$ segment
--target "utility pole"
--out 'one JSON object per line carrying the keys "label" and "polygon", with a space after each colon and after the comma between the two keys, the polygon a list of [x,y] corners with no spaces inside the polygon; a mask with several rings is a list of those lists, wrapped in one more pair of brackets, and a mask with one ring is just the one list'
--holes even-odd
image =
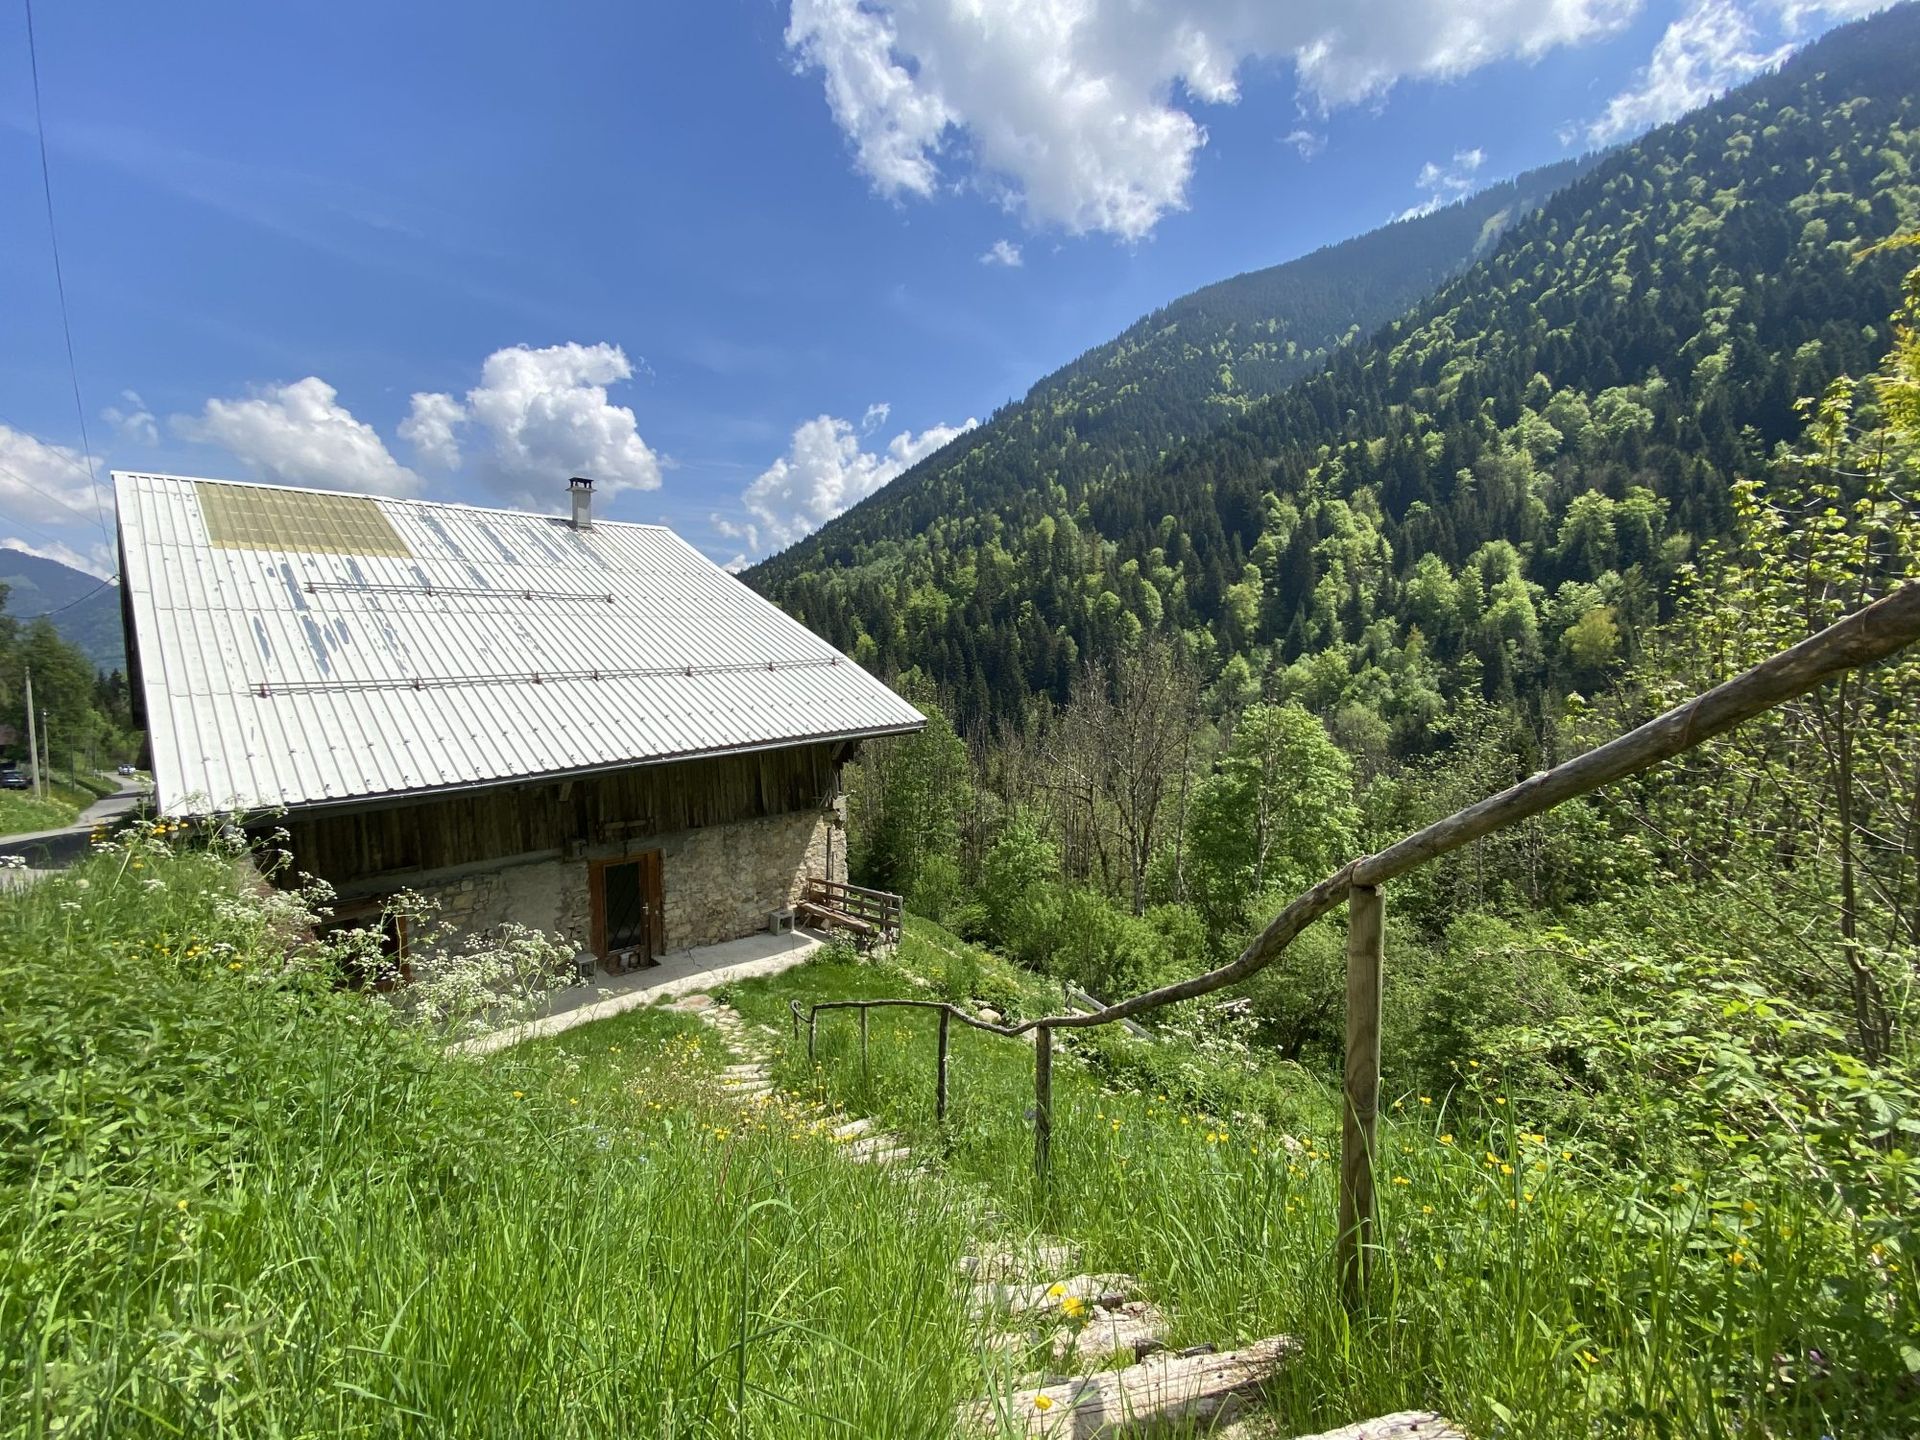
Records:
{"label": "utility pole", "polygon": [[26,715],[29,732],[30,757],[34,778],[36,795],[44,800],[44,784],[35,721],[35,712],[30,665],[26,669],[25,687],[26,695]]}

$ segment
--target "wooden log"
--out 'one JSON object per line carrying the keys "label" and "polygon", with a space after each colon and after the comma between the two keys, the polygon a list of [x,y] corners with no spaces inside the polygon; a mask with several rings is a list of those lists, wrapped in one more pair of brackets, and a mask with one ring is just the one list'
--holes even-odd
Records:
{"label": "wooden log", "polygon": [[1297,1339],[1276,1335],[1235,1351],[1191,1356],[1155,1356],[1137,1364],[1054,1385],[1015,1392],[1002,1400],[981,1402],[961,1411],[964,1432],[985,1436],[1055,1437],[1089,1440],[1158,1427],[1206,1427],[1240,1400],[1261,1391],[1283,1364],[1301,1349]]}
{"label": "wooden log", "polygon": [[1052,1056],[1051,1027],[1042,1026],[1037,1029],[1034,1041],[1035,1069],[1035,1176],[1038,1187],[1044,1192],[1049,1182],[1052,1121],[1052,1099],[1051,1066]]}
{"label": "wooden log", "polygon": [[1485,799],[1323,879],[1281,911],[1232,963],[1204,974],[1138,994],[1092,1013],[1045,1016],[1004,1027],[1001,1033],[1016,1034],[1043,1026],[1078,1028],[1106,1024],[1235,985],[1264,968],[1310,924],[1339,905],[1351,884],[1377,885],[1505,827],[1659,763],[1850,670],[1885,659],[1920,638],[1920,583],[1909,582],[1884,598],[1708,692],[1671,709],[1628,734]]}
{"label": "wooden log", "polygon": [[949,1050],[951,1012],[942,1008],[938,1020],[936,1099],[936,1120],[940,1125],[945,1123],[948,1107]]}
{"label": "wooden log", "polygon": [[1383,955],[1383,901],[1379,888],[1355,885],[1349,892],[1349,931],[1346,955],[1346,1031],[1343,1116],[1337,1244],[1337,1268],[1346,1305],[1356,1309],[1363,1302],[1375,1214],[1374,1154],[1378,1111]]}

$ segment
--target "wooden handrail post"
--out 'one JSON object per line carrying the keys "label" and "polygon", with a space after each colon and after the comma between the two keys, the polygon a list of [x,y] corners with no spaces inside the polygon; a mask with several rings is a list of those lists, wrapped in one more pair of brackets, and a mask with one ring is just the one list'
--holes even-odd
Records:
{"label": "wooden handrail post", "polygon": [[816,1061],[817,1024],[818,1007],[809,1010],[807,1021],[807,1040],[808,1056],[810,1063]]}
{"label": "wooden handrail post", "polygon": [[1044,1191],[1049,1183],[1052,1117],[1051,1061],[1052,1057],[1052,1027],[1043,1025],[1034,1031],[1035,1067],[1035,1170],[1037,1184]]}
{"label": "wooden handrail post", "polygon": [[939,1012],[937,1051],[936,1122],[944,1125],[948,1107],[948,1078],[950,1011],[943,1009]]}
{"label": "wooden handrail post", "polygon": [[868,1044],[868,1009],[863,1006],[858,1011],[859,1025],[860,1054],[863,1084],[870,1085],[869,1053]]}
{"label": "wooden handrail post", "polygon": [[1378,887],[1355,885],[1348,891],[1349,929],[1347,948],[1346,1035],[1337,1261],[1342,1293],[1349,1308],[1358,1308],[1363,1301],[1375,1220],[1374,1155],[1380,1081],[1380,1041],[1383,958],[1383,901]]}

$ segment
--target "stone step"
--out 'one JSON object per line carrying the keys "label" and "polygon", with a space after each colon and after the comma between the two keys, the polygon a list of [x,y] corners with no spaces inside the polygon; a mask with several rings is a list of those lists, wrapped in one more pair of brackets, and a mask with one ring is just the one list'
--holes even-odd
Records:
{"label": "stone step", "polygon": [[725,1094],[734,1099],[751,1099],[772,1094],[774,1087],[769,1083],[761,1083],[756,1085],[745,1085],[724,1087]]}
{"label": "stone step", "polygon": [[902,1144],[897,1137],[884,1133],[859,1135],[844,1142],[844,1153],[851,1158],[861,1159],[871,1155],[877,1151],[901,1148]]}
{"label": "stone step", "polygon": [[1120,1273],[1077,1274],[1057,1282],[976,1283],[973,1287],[971,1310],[976,1314],[994,1313],[1011,1317],[1043,1310],[1059,1310],[1062,1301],[1070,1297],[1086,1305],[1108,1308],[1136,1297],[1139,1283],[1134,1276]]}
{"label": "stone step", "polygon": [[835,1128],[833,1132],[836,1139],[848,1140],[866,1133],[873,1128],[874,1122],[870,1117],[860,1117]]}
{"label": "stone step", "polygon": [[961,1273],[976,1281],[1000,1281],[1030,1278],[1036,1275],[1068,1272],[1079,1263],[1078,1247],[1063,1243],[1037,1245],[1029,1249],[1010,1248],[961,1258],[956,1264]]}
{"label": "stone step", "polygon": [[736,1078],[740,1077],[757,1078],[765,1078],[768,1073],[763,1065],[751,1063],[742,1063],[724,1067],[721,1073],[723,1078]]}
{"label": "stone step", "polygon": [[1148,1301],[1130,1300],[1110,1309],[1099,1305],[1092,1306],[1084,1320],[1057,1327],[1050,1340],[1056,1375],[1082,1374],[1121,1356],[1121,1363],[1135,1363],[1166,1349],[1167,1316]]}
{"label": "stone step", "polygon": [[1356,1423],[1299,1440],[1469,1440],[1467,1434],[1436,1413],[1425,1411],[1406,1411]]}
{"label": "stone step", "polygon": [[1259,1392],[1300,1346],[1292,1337],[1274,1336],[1231,1352],[1195,1355],[1154,1355],[1141,1363],[1053,1385],[1022,1390],[964,1407],[959,1415],[964,1430],[981,1436],[1067,1437],[1080,1440],[1136,1434],[1174,1425],[1207,1425],[1221,1418],[1238,1402]]}
{"label": "stone step", "polygon": [[849,1155],[853,1163],[889,1166],[896,1165],[911,1159],[911,1151],[905,1147],[895,1146],[888,1148],[879,1148]]}

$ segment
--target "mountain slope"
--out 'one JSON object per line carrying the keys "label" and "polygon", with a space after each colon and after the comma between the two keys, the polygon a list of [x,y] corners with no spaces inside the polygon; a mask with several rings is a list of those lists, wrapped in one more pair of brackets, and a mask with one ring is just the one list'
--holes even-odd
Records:
{"label": "mountain slope", "polygon": [[1920,7],[1906,5],[1831,33],[1781,69],[1609,156],[1506,231],[1489,253],[1418,306],[1308,378],[1150,464],[1082,475],[1073,487],[944,454],[939,475],[902,477],[905,495],[851,512],[755,576],[786,607],[883,670],[921,666],[951,693],[963,721],[1017,718],[1029,689],[1062,695],[1081,657],[1109,654],[1145,630],[1181,631],[1227,687],[1296,695],[1332,717],[1352,705],[1385,717],[1407,742],[1476,679],[1489,698],[1598,682],[1635,641],[1694,545],[1726,529],[1729,482],[1800,430],[1794,403],[1839,373],[1867,371],[1885,348],[1901,264],[1897,256],[1855,259],[1864,242],[1920,226]]}
{"label": "mountain slope", "polygon": [[0,549],[0,586],[6,587],[5,613],[23,621],[47,615],[62,638],[79,648],[101,672],[125,671],[124,638],[118,588],[102,585],[99,578],[56,561],[17,550]]}
{"label": "mountain slope", "polygon": [[1155,464],[1174,446],[1210,431],[1320,366],[1338,346],[1394,317],[1486,250],[1507,227],[1594,162],[1590,156],[1529,172],[1427,216],[1400,221],[1288,262],[1218,282],[1172,302],[1034,385],[1023,400],[1011,404],[822,530],[746,573],[749,582],[776,591],[786,578],[823,565],[860,564],[865,547],[913,535],[960,503],[971,511],[1023,512],[1035,487],[1057,482],[1071,495],[1112,476]]}

